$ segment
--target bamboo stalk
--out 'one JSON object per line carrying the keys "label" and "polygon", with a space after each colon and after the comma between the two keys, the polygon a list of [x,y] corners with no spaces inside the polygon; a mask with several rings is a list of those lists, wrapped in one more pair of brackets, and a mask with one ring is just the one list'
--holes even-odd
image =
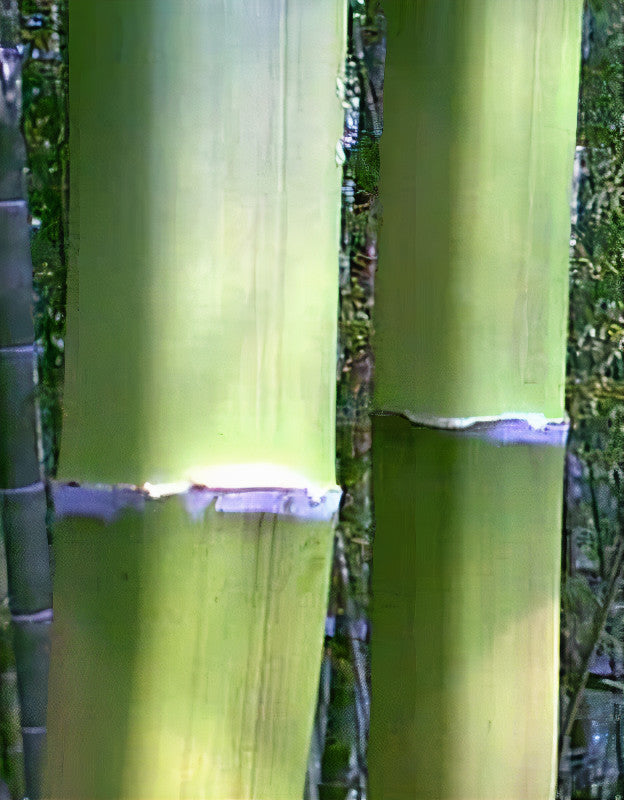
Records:
{"label": "bamboo stalk", "polygon": [[415,427],[395,416],[374,418],[374,471],[376,534],[374,555],[371,735],[369,747],[370,797],[375,798],[447,798],[536,800],[552,797],[556,762],[560,534],[563,447],[534,444],[502,444],[462,434]]}
{"label": "bamboo stalk", "polygon": [[72,0],[69,11],[71,193],[65,415],[55,499],[55,603],[46,797],[62,800],[91,798],[239,800],[292,800],[303,792],[321,657],[337,493],[334,472],[334,396],[340,177],[334,153],[342,127],[342,111],[334,90],[343,55],[344,0],[234,0],[228,3],[156,0],[98,2]]}
{"label": "bamboo stalk", "polygon": [[425,423],[514,414],[517,418],[535,414],[537,420],[564,418],[564,361],[568,287],[567,274],[570,226],[570,200],[580,53],[581,0],[501,0],[444,0],[440,2],[385,0],[388,29],[380,191],[384,211],[376,286],[376,406]]}
{"label": "bamboo stalk", "polygon": [[374,420],[373,452],[376,525],[373,562],[372,694],[369,769],[372,800],[547,800],[555,795],[561,514],[565,426],[563,399],[570,205],[580,48],[581,2],[533,0],[385,1],[388,26],[380,189],[383,212],[374,314],[376,371],[374,405],[383,415]]}
{"label": "bamboo stalk", "polygon": [[193,520],[178,497],[144,501],[144,510],[128,509],[112,522],[71,516],[62,518],[55,527],[55,616],[50,684],[48,774],[51,798],[206,798],[289,798],[302,796],[321,657],[332,548],[332,519],[308,520],[285,513],[243,513],[220,510],[231,495],[212,496],[203,514]]}
{"label": "bamboo stalk", "polygon": [[104,483],[212,482],[209,468],[249,462],[282,465],[322,486],[334,485],[334,415],[337,287],[335,262],[339,230],[340,172],[333,158],[342,129],[342,110],[335,96],[336,77],[341,66],[345,9],[342,0],[253,2],[211,3],[203,10],[187,0],[173,6],[164,0],[101,4],[77,0],[70,11],[70,147],[72,164],[70,244],[73,248],[68,283],[67,359],[64,426],[58,478]]}
{"label": "bamboo stalk", "polygon": [[5,0],[0,11],[2,38],[0,42],[0,442],[0,514],[6,551],[9,604],[13,625],[14,645],[20,703],[26,792],[32,800],[40,796],[41,769],[45,742],[46,708],[51,610],[51,584],[46,522],[46,502],[39,451],[32,311],[32,267],[29,249],[29,230],[24,181],[25,149],[20,129],[21,99],[21,56],[18,49],[19,31],[17,2]]}
{"label": "bamboo stalk", "polygon": [[[20,706],[18,692],[12,629],[8,595],[8,581],[6,567],[6,555],[4,541],[4,535],[0,539],[0,718],[0,757],[2,781],[0,789],[6,788],[9,798],[24,797],[24,775],[23,748],[20,721]],[[0,797],[4,796],[0,790]]]}

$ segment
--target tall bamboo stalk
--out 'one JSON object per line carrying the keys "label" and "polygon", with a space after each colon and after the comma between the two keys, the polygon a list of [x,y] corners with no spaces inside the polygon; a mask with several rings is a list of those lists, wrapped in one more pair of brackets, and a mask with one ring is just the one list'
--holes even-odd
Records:
{"label": "tall bamboo stalk", "polygon": [[376,409],[395,418],[375,418],[373,450],[376,527],[373,578],[372,696],[369,771],[372,800],[546,800],[554,796],[557,704],[559,585],[564,423],[563,395],[570,205],[580,48],[581,0],[417,0],[411,3],[385,0],[388,27],[380,190],[383,212],[375,304]]}
{"label": "tall bamboo stalk", "polygon": [[49,554],[46,527],[46,500],[41,468],[35,394],[36,390],[32,304],[32,267],[29,248],[29,229],[24,179],[25,150],[20,128],[21,100],[21,57],[19,49],[19,19],[17,3],[13,0],[3,0],[0,10],[0,430],[0,497],[1,519],[6,549],[9,603],[12,618],[23,741],[26,793],[33,800],[40,796],[40,781],[45,735],[50,623],[52,614]]}
{"label": "tall bamboo stalk", "polygon": [[421,421],[499,416],[508,414],[560,420],[563,416],[564,358],[568,287],[567,273],[571,190],[580,49],[580,1],[468,0],[439,2],[388,0],[385,4],[389,24],[384,92],[381,187],[384,221],[380,236],[380,266],[376,284],[376,401],[378,407]]}
{"label": "tall bamboo stalk", "polygon": [[343,59],[344,0],[233,0],[227,3],[156,0],[99,3],[72,0],[69,11],[71,197],[65,416],[55,500],[55,613],[50,690],[47,798],[201,798],[205,800],[288,800],[302,796],[320,664],[337,497],[334,473],[334,398],[340,175],[334,156],[343,121],[334,86]]}
{"label": "tall bamboo stalk", "polygon": [[[6,569],[6,556],[3,536],[0,541],[0,688],[0,774],[2,778],[0,785],[0,798],[15,798],[24,796],[24,774],[23,751],[20,717],[20,707],[17,684],[17,678],[13,640],[13,629],[9,605],[8,581]],[[6,789],[5,795],[1,792]]]}

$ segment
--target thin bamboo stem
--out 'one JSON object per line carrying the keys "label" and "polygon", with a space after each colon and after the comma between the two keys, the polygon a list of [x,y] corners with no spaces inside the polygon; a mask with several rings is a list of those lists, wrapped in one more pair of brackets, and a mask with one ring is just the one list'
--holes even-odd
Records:
{"label": "thin bamboo stem", "polygon": [[7,563],[9,605],[13,624],[13,635],[20,703],[26,792],[31,800],[40,798],[41,769],[45,736],[51,604],[51,584],[46,522],[46,501],[40,461],[40,442],[37,416],[34,335],[32,316],[32,267],[29,249],[29,232],[24,182],[25,148],[20,129],[21,101],[21,56],[17,46],[19,39],[19,16],[15,0],[4,0],[0,12],[0,245],[0,513]]}
{"label": "thin bamboo stem", "polygon": [[11,619],[8,597],[8,582],[6,570],[6,557],[4,537],[0,537],[0,714],[0,762],[2,766],[0,774],[11,798],[24,797],[24,775],[23,748],[20,723],[20,710],[14,652]]}

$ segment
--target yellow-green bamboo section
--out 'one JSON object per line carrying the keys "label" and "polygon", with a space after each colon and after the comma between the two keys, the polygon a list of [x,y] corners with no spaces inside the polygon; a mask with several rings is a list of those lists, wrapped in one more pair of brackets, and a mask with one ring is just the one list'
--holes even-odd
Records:
{"label": "yellow-green bamboo section", "polygon": [[392,800],[546,800],[553,797],[556,750],[560,539],[564,447],[539,444],[502,444],[485,438],[415,426],[399,417],[377,417],[374,421],[373,451],[376,528],[374,551],[371,723],[368,765],[371,797]]}
{"label": "yellow-green bamboo section", "polygon": [[320,668],[333,539],[331,520],[314,521],[280,513],[243,513],[218,510],[228,495],[221,495],[193,519],[179,497],[145,501],[144,509],[129,509],[112,522],[74,517],[62,518],[55,530],[55,613],[50,690],[48,765],[51,798],[143,798],[147,800],[253,798],[302,798]]}
{"label": "yellow-green bamboo section", "polygon": [[380,185],[383,213],[376,291],[376,406],[420,421],[504,415],[563,418],[564,358],[568,287],[567,270],[570,227],[571,173],[574,156],[582,0],[384,0],[388,24]]}
{"label": "yellow-green bamboo section", "polygon": [[387,39],[380,189],[383,210],[374,314],[376,371],[374,405],[383,415],[374,419],[373,452],[376,530],[373,557],[372,678],[369,768],[370,800],[554,800],[556,768],[560,550],[565,426],[563,392],[571,186],[575,136],[582,3],[578,0],[386,0]]}
{"label": "yellow-green bamboo section", "polygon": [[345,0],[110,1],[73,0],[69,7],[70,115],[70,253],[63,432],[56,495],[54,615],[45,796],[51,800],[171,800],[291,800],[302,797],[317,693],[337,500],[334,469],[335,377],[340,181],[335,155],[344,117],[335,84],[343,63]]}
{"label": "yellow-green bamboo section", "polygon": [[[9,609],[12,621],[13,645],[20,710],[22,748],[14,740],[8,746],[14,757],[19,748],[23,753],[23,776],[7,775],[13,792],[22,794],[24,789],[31,800],[39,799],[46,730],[46,710],[52,605],[49,552],[46,525],[46,498],[40,459],[36,396],[36,367],[32,310],[33,287],[25,177],[26,153],[21,131],[21,52],[19,48],[19,15],[17,1],[7,0],[0,10],[0,410],[0,528],[4,541]],[[4,732],[11,730],[10,719],[3,723]]]}
{"label": "yellow-green bamboo section", "polygon": [[213,482],[213,468],[248,462],[286,467],[322,487],[334,484],[334,413],[337,303],[336,250],[339,237],[340,175],[334,156],[344,116],[335,91],[343,53],[344,0],[234,0],[228,3],[155,0],[74,1],[69,12],[71,204],[70,236],[73,248],[68,285],[67,359],[64,428],[58,477],[109,483]]}

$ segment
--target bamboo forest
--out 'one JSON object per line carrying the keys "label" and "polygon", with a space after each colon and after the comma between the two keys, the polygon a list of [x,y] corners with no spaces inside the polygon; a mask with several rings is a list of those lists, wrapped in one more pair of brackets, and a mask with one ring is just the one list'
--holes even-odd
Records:
{"label": "bamboo forest", "polygon": [[624,0],[0,0],[0,800],[624,800]]}

